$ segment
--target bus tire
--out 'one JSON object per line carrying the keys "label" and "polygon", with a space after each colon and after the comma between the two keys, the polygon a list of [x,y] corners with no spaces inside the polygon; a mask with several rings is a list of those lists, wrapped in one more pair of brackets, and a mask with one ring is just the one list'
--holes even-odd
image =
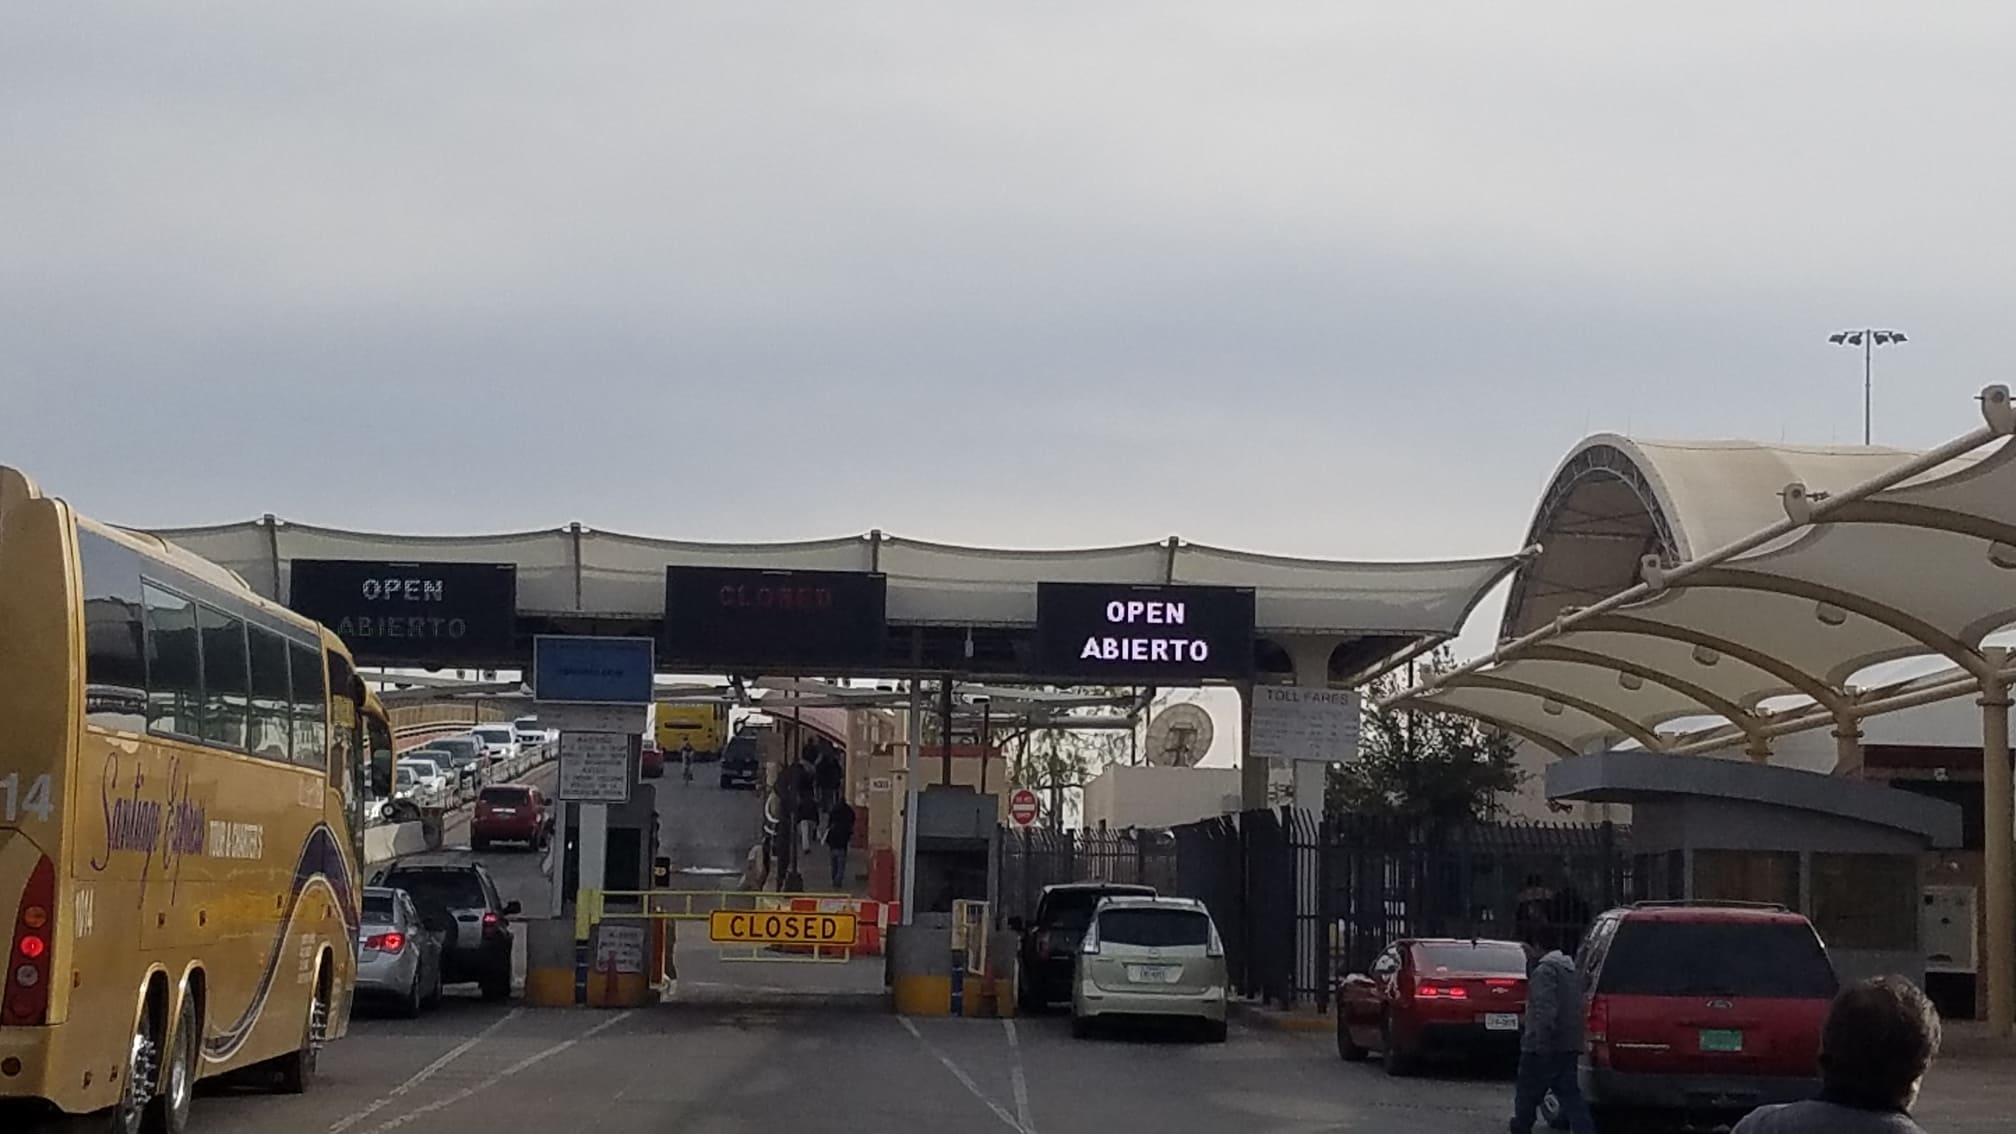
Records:
{"label": "bus tire", "polygon": [[304,1023],[302,1043],[299,1049],[275,1061],[274,1066],[278,1073],[278,1092],[285,1094],[303,1094],[312,1084],[319,1060],[319,1053],[326,1034],[330,1009],[327,970],[326,966],[317,973],[315,988]]}
{"label": "bus tire", "polygon": [[200,1023],[193,990],[185,989],[180,1010],[168,1041],[160,1088],[147,1108],[143,1128],[151,1134],[182,1134],[187,1130],[199,1066]]}
{"label": "bus tire", "polygon": [[148,1134],[155,1110],[153,1094],[161,1081],[162,1033],[165,1029],[166,1004],[156,1004],[157,995],[151,991],[143,1002],[130,1039],[119,1100],[109,1111],[109,1122],[104,1128],[114,1134]]}

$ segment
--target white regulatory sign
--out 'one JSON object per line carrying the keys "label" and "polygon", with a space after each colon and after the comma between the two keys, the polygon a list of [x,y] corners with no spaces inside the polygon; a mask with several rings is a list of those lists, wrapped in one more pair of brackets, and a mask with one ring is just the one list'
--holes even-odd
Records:
{"label": "white regulatory sign", "polygon": [[1361,704],[1359,692],[1279,686],[1257,685],[1253,689],[1250,751],[1253,756],[1282,761],[1345,762],[1358,757]]}
{"label": "white regulatory sign", "polygon": [[558,798],[563,801],[597,803],[624,803],[629,801],[631,784],[630,761],[631,734],[608,732],[562,732],[559,745]]}
{"label": "white regulatory sign", "polygon": [[597,927],[595,971],[633,974],[644,972],[646,931],[643,926],[629,926],[604,923]]}
{"label": "white regulatory sign", "polygon": [[559,704],[535,702],[539,727],[565,732],[642,733],[648,725],[648,706]]}

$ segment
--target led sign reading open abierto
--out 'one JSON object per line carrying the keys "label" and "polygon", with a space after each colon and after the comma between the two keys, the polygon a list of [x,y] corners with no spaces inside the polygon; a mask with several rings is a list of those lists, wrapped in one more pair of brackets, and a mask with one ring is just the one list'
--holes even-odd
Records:
{"label": "led sign reading open abierto", "polygon": [[1211,679],[1238,679],[1251,673],[1254,596],[1249,589],[1193,586],[1133,586],[1122,584],[1042,583],[1038,592],[1038,660],[1043,676],[1152,680],[1174,684]]}

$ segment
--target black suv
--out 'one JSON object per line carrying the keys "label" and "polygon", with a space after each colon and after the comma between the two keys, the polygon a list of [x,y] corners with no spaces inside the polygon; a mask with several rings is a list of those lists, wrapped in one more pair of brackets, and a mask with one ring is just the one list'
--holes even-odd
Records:
{"label": "black suv", "polygon": [[509,997],[512,985],[513,934],[509,919],[522,911],[519,901],[502,902],[487,870],[477,863],[399,863],[384,869],[373,878],[372,885],[401,889],[409,894],[426,924],[442,926],[445,934],[442,955],[443,983],[478,983],[484,999],[501,1000]]}
{"label": "black suv", "polygon": [[759,774],[759,747],[756,738],[738,734],[725,745],[721,754],[719,766],[719,786],[723,789],[738,787],[753,789],[758,788]]}
{"label": "black suv", "polygon": [[1043,891],[1033,922],[1024,923],[1021,918],[1009,918],[1008,927],[1020,935],[1017,987],[1018,1008],[1026,1014],[1038,1014],[1057,1002],[1069,999],[1077,952],[1099,902],[1107,897],[1156,897],[1156,889],[1143,885],[1111,883],[1071,883],[1049,886]]}

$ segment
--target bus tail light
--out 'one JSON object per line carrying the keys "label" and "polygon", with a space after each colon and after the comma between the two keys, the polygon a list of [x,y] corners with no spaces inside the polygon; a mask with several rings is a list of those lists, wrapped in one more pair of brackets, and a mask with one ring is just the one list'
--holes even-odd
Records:
{"label": "bus tail light", "polygon": [[44,855],[36,862],[22,891],[6,963],[4,988],[0,988],[0,1024],[15,1026],[41,1026],[47,1019],[54,934],[55,873],[52,861]]}

